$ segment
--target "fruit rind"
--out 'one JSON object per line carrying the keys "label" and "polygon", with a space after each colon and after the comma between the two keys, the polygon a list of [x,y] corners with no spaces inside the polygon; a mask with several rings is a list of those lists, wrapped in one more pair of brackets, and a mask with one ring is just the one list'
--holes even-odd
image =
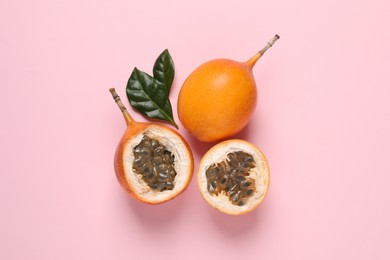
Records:
{"label": "fruit rind", "polygon": [[[268,191],[269,185],[269,167],[266,159],[263,153],[256,147],[252,144],[243,140],[236,139],[232,140],[228,140],[220,143],[211,148],[204,156],[199,164],[198,173],[198,186],[203,197],[206,201],[209,204],[213,207],[222,212],[231,215],[241,215],[252,211],[257,208],[264,199]],[[244,151],[250,154],[255,158],[256,166],[251,174],[256,180],[256,191],[253,196],[254,197],[249,198],[246,204],[242,206],[237,206],[232,204],[227,196],[221,194],[217,196],[214,196],[209,193],[207,189],[207,179],[205,175],[206,170],[211,164],[225,159],[227,154],[236,151]]]}

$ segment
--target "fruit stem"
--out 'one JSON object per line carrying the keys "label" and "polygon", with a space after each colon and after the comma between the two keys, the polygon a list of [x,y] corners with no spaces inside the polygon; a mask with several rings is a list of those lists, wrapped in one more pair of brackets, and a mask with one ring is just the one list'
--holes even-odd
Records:
{"label": "fruit stem", "polygon": [[263,55],[268,49],[274,45],[274,43],[281,37],[277,34],[268,42],[266,43],[268,44],[245,63],[251,68],[255,65],[259,58],[263,56]]}
{"label": "fruit stem", "polygon": [[123,103],[121,101],[120,96],[116,93],[115,88],[110,88],[109,90],[112,95],[113,98],[121,111],[123,115],[127,125],[129,125],[134,122],[133,118],[131,117]]}

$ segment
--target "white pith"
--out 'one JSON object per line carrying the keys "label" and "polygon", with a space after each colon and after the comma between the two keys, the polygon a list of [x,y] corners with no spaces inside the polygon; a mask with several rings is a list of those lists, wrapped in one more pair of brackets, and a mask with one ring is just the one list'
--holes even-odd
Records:
{"label": "white pith", "polygon": [[[141,132],[127,141],[125,145],[123,156],[124,171],[126,179],[134,193],[141,199],[148,202],[153,203],[164,201],[177,195],[185,188],[191,176],[191,156],[186,146],[178,135],[173,132],[154,126],[150,126],[144,130],[146,131]],[[145,135],[153,139],[157,140],[169,150],[174,156],[174,167],[177,174],[174,181],[174,188],[171,190],[159,191],[155,191],[150,188],[140,175],[136,174],[133,170],[134,153],[133,148],[139,144]]]}
{"label": "white pith", "polygon": [[[260,151],[251,144],[245,141],[239,140],[229,140],[221,143],[212,148],[204,157],[200,163],[198,171],[198,182],[201,194],[207,202],[217,209],[228,214],[237,215],[251,211],[258,206],[263,199],[265,195],[269,180],[269,172],[268,165],[264,156]],[[256,183],[256,192],[246,201],[245,205],[241,206],[233,205],[229,199],[229,197],[223,193],[216,196],[209,193],[207,189],[207,184],[206,171],[212,164],[217,163],[226,159],[229,152],[242,151],[252,155],[256,164],[255,168],[251,169],[249,177],[255,179]]]}

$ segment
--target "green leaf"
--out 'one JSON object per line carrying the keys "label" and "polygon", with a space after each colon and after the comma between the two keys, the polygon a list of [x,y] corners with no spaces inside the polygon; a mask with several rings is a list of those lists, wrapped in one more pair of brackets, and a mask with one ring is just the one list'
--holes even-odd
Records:
{"label": "green leaf", "polygon": [[134,108],[142,114],[151,118],[159,119],[168,121],[177,128],[178,127],[173,118],[171,104],[169,100],[168,94],[163,83],[144,72],[134,68],[134,69],[128,81],[126,89],[127,96],[130,103]]}
{"label": "green leaf", "polygon": [[174,68],[174,64],[171,56],[168,50],[169,49],[165,49],[159,56],[156,61],[153,68],[153,74],[154,78],[164,84],[167,92],[169,94],[170,92],[171,86],[173,82],[175,69]]}

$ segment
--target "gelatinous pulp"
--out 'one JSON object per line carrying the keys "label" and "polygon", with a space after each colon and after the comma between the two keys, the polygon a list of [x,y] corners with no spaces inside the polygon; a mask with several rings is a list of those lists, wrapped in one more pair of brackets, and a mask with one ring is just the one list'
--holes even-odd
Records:
{"label": "gelatinous pulp", "polygon": [[229,197],[232,204],[240,206],[245,205],[246,201],[253,195],[256,189],[255,180],[249,176],[250,174],[250,170],[256,166],[252,155],[241,151],[228,153],[226,159],[220,162],[212,164],[206,171],[207,185],[208,192],[212,195],[217,195],[221,193]]}
{"label": "gelatinous pulp", "polygon": [[162,144],[159,141],[145,135],[142,140],[138,145],[133,148],[134,155],[133,170],[136,174],[139,174],[149,187],[153,190],[159,191],[170,190],[174,189],[174,181],[177,174],[174,168],[174,155]]}

